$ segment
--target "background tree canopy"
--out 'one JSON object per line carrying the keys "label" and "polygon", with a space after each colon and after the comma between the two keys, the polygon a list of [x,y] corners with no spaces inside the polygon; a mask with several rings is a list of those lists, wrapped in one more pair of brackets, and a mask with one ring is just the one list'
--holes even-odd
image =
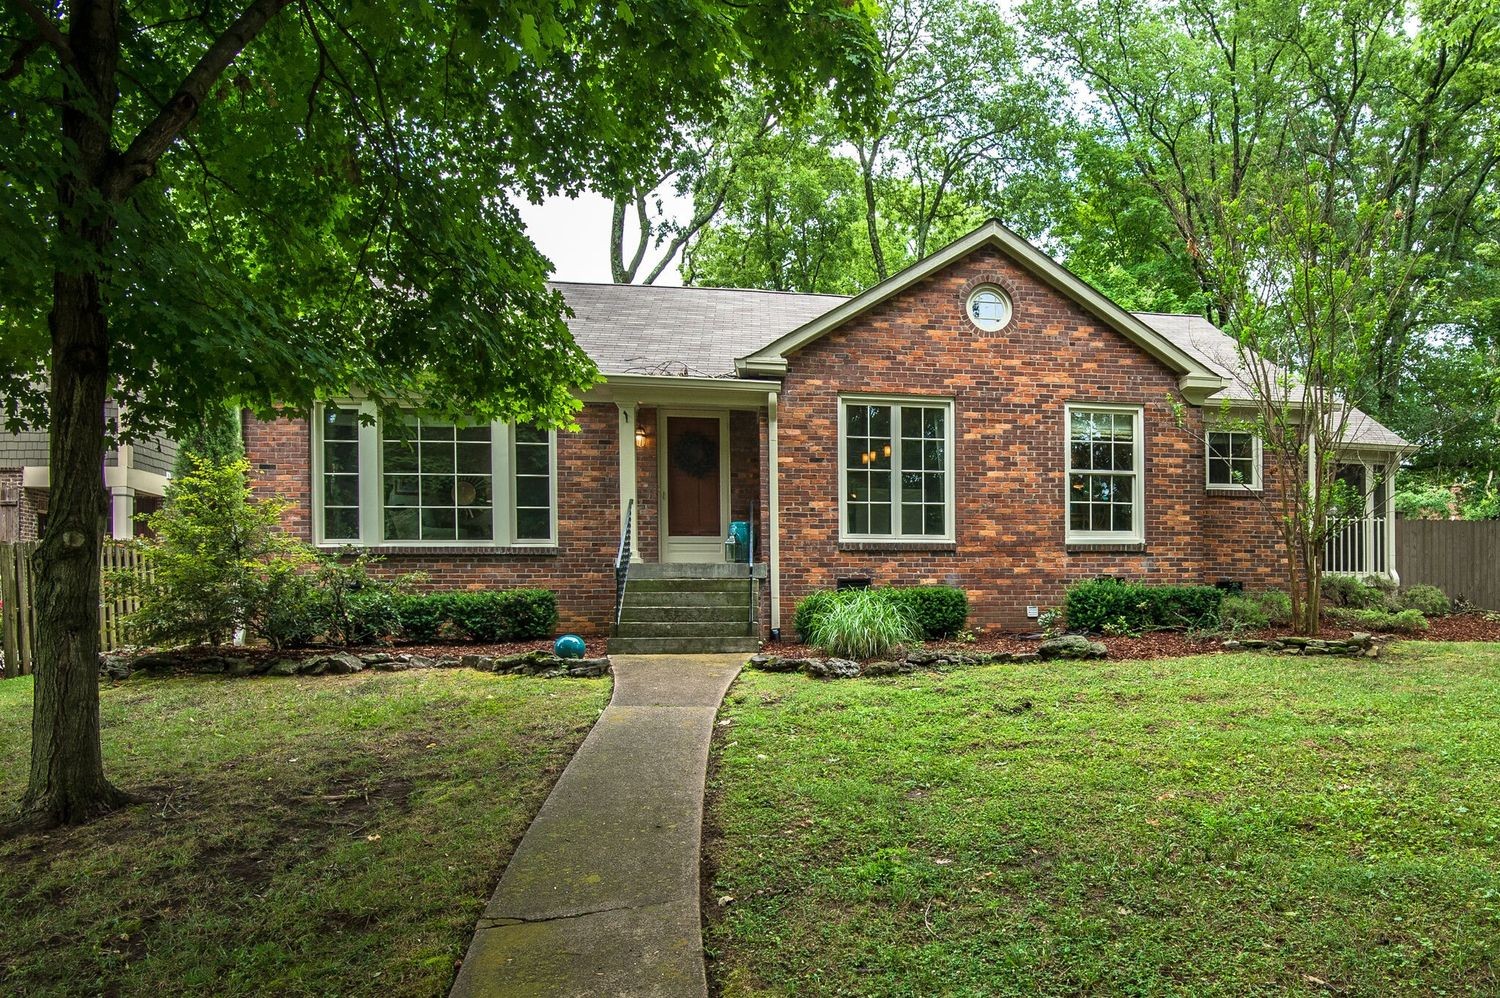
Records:
{"label": "background tree canopy", "polygon": [[1464,509],[1500,511],[1500,503],[1480,501],[1500,484],[1500,7],[1452,0],[1321,0],[1290,6],[1270,0],[1030,0],[1011,14],[965,0],[903,0],[883,10],[875,22],[892,88],[880,114],[851,124],[815,104],[800,120],[779,122],[740,166],[719,211],[690,241],[682,274],[694,283],[850,293],[862,289],[987,216],[996,216],[1050,250],[1128,309],[1196,312],[1233,327],[1223,255],[1239,253],[1278,223],[1287,191],[1303,189],[1318,170],[1332,197],[1321,241],[1354,258],[1368,294],[1350,300],[1381,315],[1362,321],[1357,397],[1365,407],[1422,447],[1405,480],[1468,483]]}

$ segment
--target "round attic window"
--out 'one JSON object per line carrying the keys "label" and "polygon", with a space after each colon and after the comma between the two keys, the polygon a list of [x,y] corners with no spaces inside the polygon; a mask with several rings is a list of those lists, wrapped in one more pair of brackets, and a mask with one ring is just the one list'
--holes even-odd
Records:
{"label": "round attic window", "polygon": [[995,332],[1004,328],[1009,322],[1012,316],[1011,302],[1007,295],[996,286],[986,285],[975,290],[968,299],[966,311],[971,321],[981,330],[988,332]]}

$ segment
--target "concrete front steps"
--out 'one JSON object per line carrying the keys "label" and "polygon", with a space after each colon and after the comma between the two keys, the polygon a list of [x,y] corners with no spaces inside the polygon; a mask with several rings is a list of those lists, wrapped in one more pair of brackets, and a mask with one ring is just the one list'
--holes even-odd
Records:
{"label": "concrete front steps", "polygon": [[607,646],[610,654],[680,654],[753,652],[759,648],[759,621],[751,615],[758,612],[758,579],[751,566],[739,564],[705,565],[642,565],[633,565],[628,576],[620,621],[613,629]]}

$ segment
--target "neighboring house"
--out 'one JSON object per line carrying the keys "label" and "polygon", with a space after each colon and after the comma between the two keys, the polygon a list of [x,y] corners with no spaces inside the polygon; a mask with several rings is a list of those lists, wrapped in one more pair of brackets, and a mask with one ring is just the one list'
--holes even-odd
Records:
{"label": "neighboring house", "polygon": [[[359,402],[325,405],[313,420],[247,421],[245,441],[260,493],[289,497],[288,526],[321,546],[357,545],[383,555],[388,571],[425,570],[436,587],[540,585],[557,591],[565,628],[596,634],[610,629],[616,610],[615,560],[627,519],[631,559],[618,648],[738,647],[750,636],[790,630],[796,600],[816,589],[840,585],[945,583],[968,590],[974,625],[1032,630],[1036,608],[1059,604],[1069,582],[1105,574],[1155,582],[1280,584],[1286,575],[1257,440],[1212,429],[1223,399],[1246,401],[1232,341],[1201,317],[1130,314],[994,221],[856,297],[695,288],[558,284],[575,314],[571,330],[608,379],[585,396],[577,433],[550,433],[496,423],[467,428],[410,419],[411,444],[361,421]],[[1333,569],[1395,574],[1390,471],[1405,443],[1362,414],[1341,457],[1346,477],[1372,483],[1364,512],[1342,528]],[[1173,399],[1187,402],[1184,425],[1175,417]]]}
{"label": "neighboring house", "polygon": [[[137,443],[116,445],[107,452],[102,470],[110,499],[108,526],[110,536],[123,540],[143,533],[145,528],[136,517],[159,509],[178,449],[174,440],[154,434]],[[43,429],[18,433],[0,433],[0,542],[39,539],[46,518],[50,483],[49,460],[49,433]],[[112,428],[116,418],[115,404],[107,402],[104,416]]]}

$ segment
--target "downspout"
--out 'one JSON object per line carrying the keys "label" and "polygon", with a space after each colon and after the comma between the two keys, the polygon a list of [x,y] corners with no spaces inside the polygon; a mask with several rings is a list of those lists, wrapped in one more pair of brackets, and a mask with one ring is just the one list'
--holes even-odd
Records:
{"label": "downspout", "polygon": [[772,637],[779,637],[781,625],[780,618],[780,559],[779,498],[779,462],[778,391],[769,391],[768,397],[769,507],[769,525],[766,538],[769,560],[770,626]]}

